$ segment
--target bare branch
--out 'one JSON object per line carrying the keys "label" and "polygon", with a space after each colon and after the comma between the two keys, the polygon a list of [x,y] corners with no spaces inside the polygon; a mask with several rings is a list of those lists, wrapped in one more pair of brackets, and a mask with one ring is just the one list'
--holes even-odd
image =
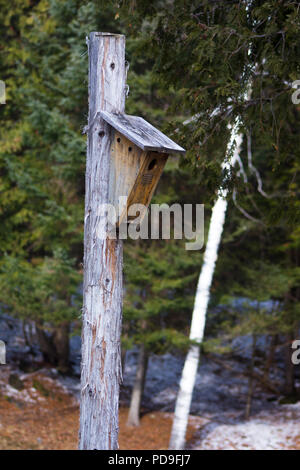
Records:
{"label": "bare branch", "polygon": [[249,132],[247,135],[247,148],[248,166],[249,170],[254,174],[255,174],[257,181],[257,189],[260,194],[266,198],[270,198],[272,196],[270,196],[266,193],[265,192],[262,187],[262,179],[257,169],[253,164],[252,157],[251,134]]}
{"label": "bare branch", "polygon": [[239,155],[236,156],[236,161],[238,162],[239,166],[238,176],[240,176],[242,175],[244,183],[247,183],[248,181],[247,175],[244,169],[243,163]]}
{"label": "bare branch", "polygon": [[264,225],[264,223],[260,220],[252,216],[244,209],[237,203],[236,194],[236,188],[234,188],[232,198],[234,203],[237,208],[245,217],[253,222],[258,223],[262,225]]}

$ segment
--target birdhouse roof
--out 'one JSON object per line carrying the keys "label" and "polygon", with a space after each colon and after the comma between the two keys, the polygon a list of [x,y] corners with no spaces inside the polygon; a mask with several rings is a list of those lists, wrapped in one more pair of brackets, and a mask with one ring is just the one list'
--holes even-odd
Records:
{"label": "birdhouse roof", "polygon": [[185,150],[141,117],[123,114],[111,113],[104,111],[100,112],[101,117],[115,129],[140,148],[145,151],[155,151],[165,153],[177,153],[184,154]]}

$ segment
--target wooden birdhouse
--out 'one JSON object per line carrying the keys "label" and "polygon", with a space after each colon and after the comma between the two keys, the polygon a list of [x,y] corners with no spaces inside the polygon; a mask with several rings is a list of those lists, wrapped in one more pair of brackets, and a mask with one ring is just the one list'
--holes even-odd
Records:
{"label": "wooden birdhouse", "polygon": [[172,154],[184,154],[185,150],[170,139],[165,135],[142,118],[140,117],[123,114],[117,114],[101,111],[99,115],[111,126],[113,133],[113,139],[111,147],[111,158],[110,181],[109,183],[110,193],[109,197],[110,203],[117,207],[120,202],[120,197],[124,195],[127,199],[120,211],[117,226],[119,226],[125,219],[129,223],[133,223],[136,216],[131,219],[127,216],[128,208],[134,204],[142,204],[146,207],[148,207],[169,155]]}

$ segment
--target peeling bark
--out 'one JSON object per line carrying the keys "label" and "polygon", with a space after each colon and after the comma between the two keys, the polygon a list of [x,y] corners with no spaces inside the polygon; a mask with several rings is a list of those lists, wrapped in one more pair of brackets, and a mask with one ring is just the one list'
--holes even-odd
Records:
{"label": "peeling bark", "polygon": [[109,204],[110,149],[113,136],[109,125],[102,120],[98,114],[102,109],[111,112],[124,112],[125,94],[125,36],[106,33],[91,33],[89,43],[89,119],[86,176],[85,223],[84,246],[84,275],[82,345],[80,421],[79,449],[118,449],[118,422],[119,388],[122,375],[120,343],[122,312],[122,244],[121,240],[100,239],[97,232],[99,221],[98,210],[101,204]]}

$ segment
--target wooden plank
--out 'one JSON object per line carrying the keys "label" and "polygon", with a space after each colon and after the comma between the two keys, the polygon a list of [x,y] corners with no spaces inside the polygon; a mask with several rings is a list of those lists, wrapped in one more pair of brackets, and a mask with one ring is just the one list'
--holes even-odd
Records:
{"label": "wooden plank", "polygon": [[111,165],[109,189],[109,202],[114,205],[117,211],[119,204],[119,198],[122,196],[128,196],[134,184],[146,154],[140,148],[135,145],[124,136],[116,131],[111,148]]}
{"label": "wooden plank", "polygon": [[98,235],[99,222],[101,218],[98,211],[102,204],[109,204],[109,186],[111,166],[112,129],[103,119],[94,119],[100,110],[106,110],[110,112],[124,112],[125,100],[125,36],[91,33],[89,41],[89,116],[86,179],[84,246],[84,272],[82,330],[81,394],[80,405],[80,418],[79,449],[98,449],[105,450],[118,448],[118,423],[119,385],[122,378],[120,345],[123,289],[122,284],[122,241],[107,238],[103,239]]}
{"label": "wooden plank", "polygon": [[105,111],[101,111],[100,114],[103,119],[107,122],[116,130],[122,134],[132,142],[145,151],[156,151],[162,153],[166,153],[170,154],[175,153],[184,154],[185,150],[169,138],[164,134],[142,118],[137,116],[132,116],[120,113],[113,113]]}
{"label": "wooden plank", "polygon": [[[127,205],[120,217],[119,224],[121,224],[127,217],[128,208],[134,204],[142,204],[147,207],[149,206],[154,192],[156,188],[168,158],[168,154],[159,154],[156,152],[147,152],[145,155],[143,152],[142,163],[138,175],[128,197]],[[134,220],[131,220],[130,223],[134,223]],[[142,218],[140,220],[141,223]]]}

